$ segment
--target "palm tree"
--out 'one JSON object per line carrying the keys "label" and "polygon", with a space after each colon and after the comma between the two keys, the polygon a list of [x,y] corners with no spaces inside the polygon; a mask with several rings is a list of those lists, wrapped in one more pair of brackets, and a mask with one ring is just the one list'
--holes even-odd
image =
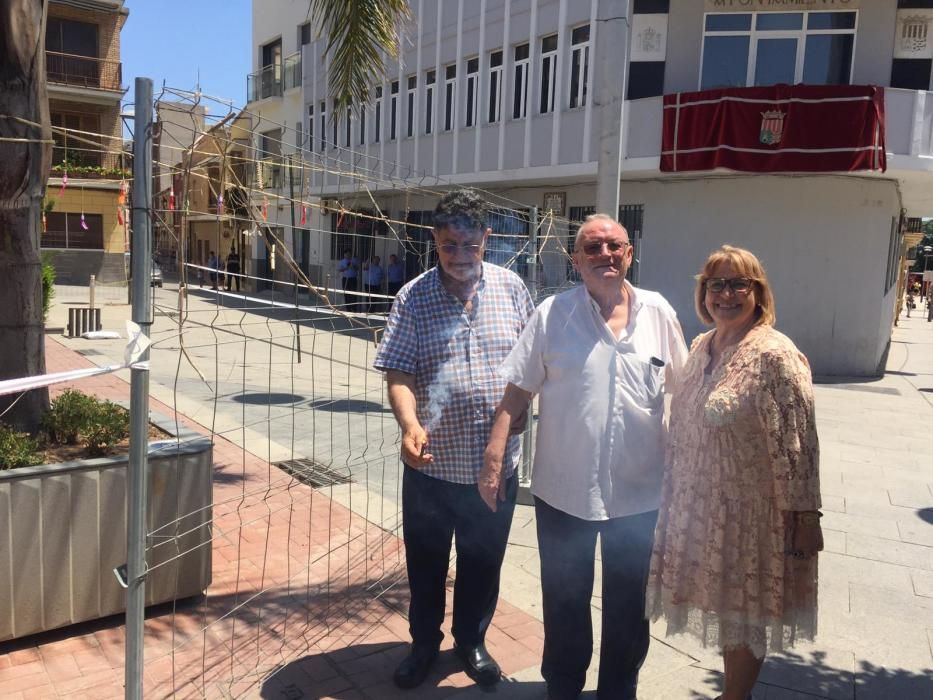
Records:
{"label": "palm tree", "polygon": [[[0,0],[0,290],[0,380],[45,373],[44,326],[41,297],[42,283],[39,244],[41,211],[51,157],[51,141],[44,55],[46,0]],[[20,430],[35,431],[41,416],[48,404],[47,390],[35,390],[20,396],[0,396],[0,413],[4,420]]]}
{"label": "palm tree", "polygon": [[317,21],[323,35],[327,37],[327,51],[332,54],[331,72],[329,90],[338,107],[334,111],[335,117],[347,106],[366,102],[371,85],[380,83],[384,72],[382,52],[393,57],[398,56],[399,44],[398,28],[401,22],[409,18],[411,13],[407,0],[309,0],[309,16]]}

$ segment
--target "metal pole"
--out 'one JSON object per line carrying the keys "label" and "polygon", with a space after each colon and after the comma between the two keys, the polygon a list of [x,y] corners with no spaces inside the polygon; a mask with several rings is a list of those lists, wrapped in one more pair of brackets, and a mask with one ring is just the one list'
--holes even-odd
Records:
{"label": "metal pole", "polygon": [[[135,368],[131,368],[130,442],[129,467],[127,481],[127,583],[125,669],[125,699],[140,700],[143,695],[143,646],[146,567],[145,563],[147,467],[149,396],[149,369]],[[151,272],[151,223],[150,218],[152,175],[152,80],[145,78],[135,78],[134,145],[132,215],[132,281],[133,289],[132,317],[147,337],[152,323],[150,276]],[[149,361],[148,349],[139,360]]]}
{"label": "metal pole", "polygon": [[95,307],[95,298],[96,276],[92,274],[89,281],[89,308],[93,310]]}

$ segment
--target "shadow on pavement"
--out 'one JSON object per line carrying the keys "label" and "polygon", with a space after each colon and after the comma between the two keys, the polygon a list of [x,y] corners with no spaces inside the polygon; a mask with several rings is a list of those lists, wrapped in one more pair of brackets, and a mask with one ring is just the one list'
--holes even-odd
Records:
{"label": "shadow on pavement", "polygon": [[[875,665],[866,661],[857,661],[854,672],[847,669],[834,668],[825,663],[826,654],[822,652],[813,652],[807,655],[788,653],[767,657],[756,688],[755,697],[773,697],[761,685],[773,686],[789,691],[788,697],[801,698],[809,697],[842,700],[869,698],[907,700],[926,700],[933,697],[933,669],[924,669],[918,672]],[[702,692],[692,691],[691,700],[707,700],[722,691],[722,674],[717,671],[709,671],[705,681],[710,690]]]}

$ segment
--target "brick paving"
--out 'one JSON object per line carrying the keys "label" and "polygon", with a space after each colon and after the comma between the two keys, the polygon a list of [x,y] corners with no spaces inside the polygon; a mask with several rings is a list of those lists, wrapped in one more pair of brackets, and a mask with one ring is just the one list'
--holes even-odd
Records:
{"label": "brick paving", "polygon": [[[379,528],[321,493],[293,480],[241,447],[215,434],[213,455],[215,470],[213,523],[213,581],[204,598],[157,606],[149,611],[145,631],[145,687],[146,697],[370,698],[414,697],[412,693],[395,690],[390,674],[407,649],[407,587],[404,576],[404,550],[397,535]],[[0,697],[5,699],[61,697],[101,699],[123,697],[124,626],[119,616],[0,644]],[[540,622],[502,600],[486,642],[507,676],[539,664],[543,632]],[[438,663],[426,685],[414,694],[420,698],[445,698],[469,694],[473,686],[452,655],[448,633]],[[129,383],[121,376],[110,374],[83,380],[75,388],[112,400],[129,400]],[[95,366],[88,360],[50,337],[46,344],[48,372]],[[211,434],[207,428],[179,414],[179,422],[198,433]],[[171,407],[152,399],[151,410],[175,417]],[[53,395],[71,386],[64,384],[52,388]]]}

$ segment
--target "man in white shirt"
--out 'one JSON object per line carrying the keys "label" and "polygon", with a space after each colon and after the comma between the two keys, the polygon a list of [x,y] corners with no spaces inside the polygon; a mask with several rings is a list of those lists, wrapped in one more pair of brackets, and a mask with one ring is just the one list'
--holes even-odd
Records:
{"label": "man in white shirt", "polygon": [[634,254],[625,229],[608,215],[592,214],[577,232],[573,261],[585,284],[547,299],[538,308],[499,371],[509,382],[494,422],[478,486],[486,504],[495,511],[501,485],[501,460],[512,417],[524,411],[534,394],[540,394],[539,420],[532,478],[541,566],[545,639],[542,670],[551,700],[578,698],[592,655],[591,601],[597,533],[601,540],[603,575],[603,622],[598,694],[601,698],[635,699],[638,670],[646,657],[650,634],[645,616],[645,588],[663,473],[664,389],[671,386],[671,374],[683,365],[687,352],[675,311],[659,293],[634,288],[625,278]]}

